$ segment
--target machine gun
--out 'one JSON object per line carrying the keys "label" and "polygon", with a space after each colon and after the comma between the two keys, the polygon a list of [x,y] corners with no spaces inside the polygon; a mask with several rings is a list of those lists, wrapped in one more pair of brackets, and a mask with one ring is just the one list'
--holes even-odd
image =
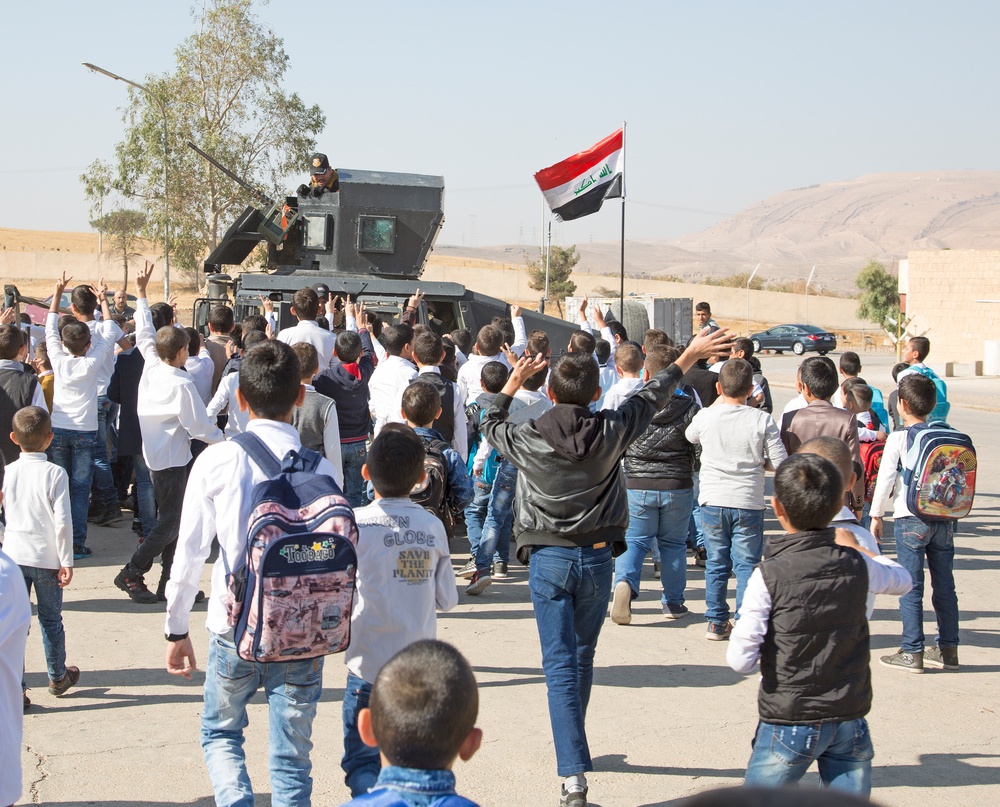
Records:
{"label": "machine gun", "polygon": [[244,189],[251,193],[260,204],[269,209],[262,216],[256,227],[257,232],[277,248],[281,247],[288,232],[298,220],[300,215],[299,211],[282,201],[275,201],[231,171],[189,140],[188,146]]}

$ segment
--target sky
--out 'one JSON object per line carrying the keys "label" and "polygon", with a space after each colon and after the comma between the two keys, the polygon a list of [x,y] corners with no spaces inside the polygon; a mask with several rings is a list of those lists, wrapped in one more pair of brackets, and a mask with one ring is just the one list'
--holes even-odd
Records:
{"label": "sky", "polygon": [[[476,247],[539,244],[548,216],[532,174],[590,146],[626,122],[626,238],[630,241],[661,241],[697,231],[783,190],[877,173],[940,170],[1000,170],[1000,113],[994,82],[1000,71],[1000,3],[958,0],[945,4],[917,0],[812,2],[635,0],[614,3],[511,0],[341,3],[301,0],[259,6],[259,17],[282,38],[291,61],[284,88],[323,108],[328,122],[316,145],[337,167],[444,175],[446,222],[437,243]],[[95,158],[110,160],[122,135],[126,86],[82,67],[86,61],[136,81],[174,68],[174,50],[194,29],[190,1],[40,0],[4,8],[5,43],[0,55],[4,124],[0,129],[0,227],[88,232],[88,209],[78,177]],[[599,213],[554,227],[554,244],[618,241],[622,203],[611,199]],[[306,176],[288,177],[290,190]]]}

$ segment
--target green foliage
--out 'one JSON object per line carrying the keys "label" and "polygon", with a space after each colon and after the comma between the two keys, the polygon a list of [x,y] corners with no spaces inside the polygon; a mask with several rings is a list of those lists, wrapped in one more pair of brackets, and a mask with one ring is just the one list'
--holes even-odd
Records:
{"label": "green foliage", "polygon": [[[700,282],[705,285],[733,288],[746,288],[751,273],[746,272],[736,274],[719,278],[711,277],[703,279]],[[759,273],[750,283],[750,288],[756,290],[761,290],[765,288],[765,280]]]}
{"label": "green foliage", "polygon": [[900,300],[898,290],[898,279],[887,271],[882,264],[873,259],[856,276],[855,283],[861,291],[857,313],[859,319],[871,321],[884,328],[890,328],[889,317],[900,320]]}
{"label": "green foliage", "polygon": [[136,249],[146,222],[146,216],[140,211],[125,209],[120,209],[107,213],[91,222],[91,226],[107,236],[116,259],[121,261],[123,269],[123,288],[127,289],[129,276],[129,262],[141,256]]}
{"label": "green foliage", "polygon": [[[294,93],[288,93],[280,86],[290,63],[281,40],[254,15],[254,0],[208,0],[192,11],[195,30],[177,49],[174,72],[146,77],[142,82],[151,93],[131,89],[123,117],[126,126],[125,139],[117,145],[114,166],[96,162],[81,179],[92,205],[101,205],[110,187],[131,203],[140,205],[147,219],[144,235],[163,244],[168,220],[164,208],[164,162],[168,168],[169,249],[172,265],[191,273],[199,272],[200,264],[244,206],[254,202],[250,195],[186,146],[189,139],[252,185],[277,198],[284,196],[283,177],[303,171],[326,119],[318,105],[308,106]],[[164,143],[164,115],[167,122],[167,139]]]}
{"label": "green foliage", "polygon": [[[549,257],[549,290],[548,299],[556,303],[558,310],[562,313],[562,302],[567,297],[573,295],[576,289],[576,284],[569,279],[573,269],[581,259],[574,245],[567,248],[552,246]],[[546,287],[546,266],[545,255],[543,252],[537,261],[527,261],[526,266],[529,277],[529,287],[534,290],[544,291]]]}

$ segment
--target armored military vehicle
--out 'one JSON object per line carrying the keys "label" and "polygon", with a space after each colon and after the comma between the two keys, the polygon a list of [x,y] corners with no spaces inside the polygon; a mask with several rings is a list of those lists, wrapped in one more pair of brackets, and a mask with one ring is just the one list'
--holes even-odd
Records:
{"label": "armored military vehicle", "polygon": [[[291,196],[273,203],[198,149],[198,151],[237,182],[255,193],[266,210],[248,205],[204,262],[209,295],[195,301],[194,326],[205,328],[211,306],[223,302],[233,306],[237,320],[261,310],[261,294],[274,301],[281,328],[296,323],[289,307],[293,294],[303,286],[327,285],[331,294],[366,302],[366,310],[377,313],[386,326],[397,321],[407,299],[419,289],[426,294],[417,318],[442,334],[465,327],[474,334],[495,317],[509,317],[507,302],[478,293],[459,283],[419,281],[443,223],[444,177],[339,168],[339,192]],[[521,311],[528,331],[539,327],[549,334],[555,354],[564,350],[574,325],[533,311]],[[225,273],[225,267],[241,265],[261,242],[267,245],[267,271],[245,271],[235,276]]]}

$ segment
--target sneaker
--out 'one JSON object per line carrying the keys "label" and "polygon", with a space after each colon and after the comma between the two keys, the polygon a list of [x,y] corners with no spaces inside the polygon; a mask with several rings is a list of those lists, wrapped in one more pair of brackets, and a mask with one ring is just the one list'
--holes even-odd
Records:
{"label": "sneaker", "polygon": [[49,693],[57,697],[61,697],[73,686],[79,681],[80,675],[80,670],[74,666],[67,666],[65,675],[60,679],[56,681],[50,681],[48,689]]}
{"label": "sneaker", "polygon": [[132,518],[131,531],[141,536],[142,534],[142,521],[137,517]]}
{"label": "sneaker", "polygon": [[916,652],[912,653],[901,650],[893,655],[885,656],[880,657],[880,663],[884,666],[912,673],[924,673],[923,664],[923,652]]}
{"label": "sneaker", "polygon": [[474,576],[477,570],[475,558],[470,558],[470,560],[456,573],[458,577],[466,579],[472,579]]}
{"label": "sneaker", "polygon": [[96,522],[96,520],[103,512],[105,508],[95,500],[92,500],[89,505],[88,510],[88,517],[87,515],[88,522]]}
{"label": "sneaker", "polygon": [[587,807],[587,799],[588,787],[581,790],[566,791],[565,785],[561,785],[561,790],[560,807]]}
{"label": "sneaker", "polygon": [[86,559],[92,555],[92,550],[85,546],[74,545],[74,560]]}
{"label": "sneaker", "polygon": [[941,647],[935,646],[925,648],[923,661],[926,666],[940,669],[951,670],[959,670],[958,647]]}
{"label": "sneaker", "polygon": [[657,580],[661,578],[661,563],[657,561],[653,563],[653,577]]}
{"label": "sneaker", "polygon": [[508,566],[506,562],[500,561],[495,561],[492,568],[492,577],[496,579],[508,579]]}
{"label": "sneaker", "polygon": [[629,583],[624,580],[620,580],[615,586],[613,595],[611,611],[611,619],[615,624],[624,625],[630,624],[632,618],[631,607],[632,592]]}
{"label": "sneaker", "polygon": [[157,595],[145,586],[143,575],[131,571],[126,564],[114,579],[114,584],[120,589],[128,594],[134,602],[145,604],[154,604],[158,602]]}
{"label": "sneaker", "polygon": [[695,565],[702,568],[706,568],[707,558],[707,550],[703,547],[697,547],[694,553],[695,561]]}
{"label": "sneaker", "polygon": [[491,585],[492,579],[488,570],[476,571],[466,589],[466,594],[471,595],[480,595],[485,589]]}
{"label": "sneaker", "polygon": [[686,606],[682,604],[668,603],[662,607],[665,618],[673,620],[687,616],[690,612]]}
{"label": "sneaker", "polygon": [[712,641],[723,641],[728,639],[731,633],[732,625],[728,620],[725,624],[721,624],[709,622],[706,633],[706,639]]}
{"label": "sneaker", "polygon": [[99,526],[109,526],[119,522],[123,519],[123,514],[121,509],[116,502],[106,506],[102,512],[98,516],[93,519],[93,523]]}

